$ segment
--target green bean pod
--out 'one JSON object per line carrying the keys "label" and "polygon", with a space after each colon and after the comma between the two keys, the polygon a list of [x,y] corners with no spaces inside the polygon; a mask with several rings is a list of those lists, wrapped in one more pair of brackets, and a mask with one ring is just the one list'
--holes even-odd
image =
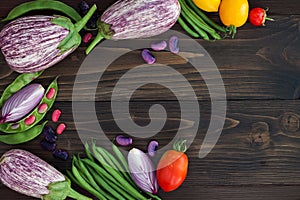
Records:
{"label": "green bean pod", "polygon": [[87,142],[84,144],[84,146],[86,155],[90,160],[94,161],[94,158],[90,150],[89,151],[89,146]]}
{"label": "green bean pod", "polygon": [[11,96],[15,93],[17,92],[25,86],[32,82],[32,81],[40,76],[43,72],[44,71],[40,71],[40,72],[31,73],[27,74],[22,74],[17,77],[12,83],[7,86],[5,90],[4,90],[0,99],[0,108],[1,108],[5,101]]}
{"label": "green bean pod", "polygon": [[74,162],[72,165],[72,172],[75,179],[77,179],[77,181],[79,184],[79,186],[86,190],[99,199],[104,200],[108,199],[102,195],[102,194],[97,191],[92,187],[89,184],[82,176],[78,170],[75,166]]}
{"label": "green bean pod", "polygon": [[76,158],[76,156],[73,156],[73,164],[75,164],[80,172],[81,172],[82,175],[85,179],[93,188],[99,192],[103,193],[100,188],[97,184],[94,179],[88,171],[84,165],[80,160],[80,158]]}
{"label": "green bean pod", "polygon": [[185,31],[191,36],[195,38],[199,38],[200,37],[198,33],[194,32],[184,21],[181,16],[178,18],[178,22]]}
{"label": "green bean pod", "polygon": [[194,23],[194,26],[196,26],[201,29],[202,29],[208,33],[215,39],[217,40],[221,39],[220,35],[212,28],[204,22],[204,20],[200,17],[188,6],[184,0],[179,0],[179,2],[182,8],[182,13],[184,17],[184,13],[186,14],[185,18],[190,20],[187,20],[191,23]]}
{"label": "green bean pod", "polygon": [[115,199],[112,194],[108,191],[105,191],[104,188],[100,187],[95,180],[95,178],[90,172],[87,168],[87,167],[81,160],[79,156],[76,161],[77,165],[77,166],[79,170],[82,175],[86,180],[93,188],[104,196],[108,199],[115,200]]}
{"label": "green bean pod", "polygon": [[46,120],[43,124],[39,125],[37,125],[26,131],[18,133],[10,134],[0,134],[0,142],[11,145],[19,144],[27,142],[35,138],[42,133],[43,130],[45,125],[46,125],[47,121]]}
{"label": "green bean pod", "polygon": [[200,11],[202,10],[200,9],[194,4],[192,0],[187,0],[187,2],[191,7],[205,22],[210,25],[214,28],[222,32],[226,33],[228,32],[225,27],[221,26],[217,24],[205,15],[204,12]]}
{"label": "green bean pod", "polygon": [[134,200],[134,198],[129,195],[124,191],[121,189],[117,187],[113,187],[108,183],[110,182],[106,182],[106,180],[97,173],[92,167],[88,166],[86,166],[88,170],[93,176],[96,182],[109,192],[116,198],[119,200]]}
{"label": "green bean pod", "polygon": [[6,18],[1,20],[3,22],[15,19],[16,18],[31,11],[42,10],[53,10],[58,11],[63,13],[72,19],[76,22],[80,21],[82,18],[76,10],[62,2],[53,0],[35,0],[37,1],[26,2],[19,5],[12,9],[9,13]]}
{"label": "green bean pod", "polygon": [[[36,107],[32,112],[22,119],[17,122],[10,123],[6,123],[0,124],[0,131],[7,133],[18,133],[26,131],[33,127],[39,122],[43,119],[46,114],[50,109],[53,105],[55,101],[57,96],[58,90],[57,77],[48,87],[39,105],[43,104],[43,103],[47,104],[48,107],[46,111],[42,113],[39,113],[38,108],[39,110],[39,106]],[[25,124],[25,120],[30,116],[34,116],[35,118],[35,120],[32,124],[28,125]],[[47,94],[52,87],[55,91],[55,92],[54,96],[50,99],[47,98]]]}
{"label": "green bean pod", "polygon": [[92,150],[96,159],[100,162],[103,167],[114,179],[119,181],[121,185],[134,195],[137,198],[141,200],[147,200],[147,198],[142,195],[137,189],[128,182],[127,181],[118,171],[111,167],[105,164],[107,163],[103,162],[103,158],[97,151],[95,147],[96,146],[92,146]]}
{"label": "green bean pod", "polygon": [[127,163],[126,159],[122,153],[116,145],[112,144],[112,149],[115,154],[119,160],[122,164],[125,169],[125,171],[129,172],[130,171]]}
{"label": "green bean pod", "polygon": [[136,186],[135,182],[134,182],[129,173],[129,171],[125,171],[120,164],[115,158],[112,154],[105,149],[101,147],[97,147],[97,151],[103,156],[105,160],[109,162],[111,167],[115,168],[131,185]]}

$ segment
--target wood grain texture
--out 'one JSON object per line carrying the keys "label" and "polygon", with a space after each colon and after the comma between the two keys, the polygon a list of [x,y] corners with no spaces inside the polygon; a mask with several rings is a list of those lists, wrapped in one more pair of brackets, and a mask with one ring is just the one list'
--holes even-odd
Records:
{"label": "wood grain texture", "polygon": [[[278,16],[276,22],[269,23],[267,27],[261,28],[254,28],[248,24],[239,31],[235,40],[227,39],[215,42],[210,42],[198,41],[208,52],[217,66],[222,76],[226,90],[227,98],[231,100],[244,99],[300,99],[300,64],[299,60],[300,42],[299,34],[300,16],[294,16],[287,17]],[[54,76],[60,75],[60,80],[61,93],[58,97],[58,101],[71,101],[72,93],[72,87],[79,68],[84,58],[84,47],[82,47],[58,64],[48,69],[41,77],[41,82],[46,84],[50,82],[50,78]],[[112,90],[120,77],[129,70],[144,63],[140,55],[140,51],[136,50],[125,55],[116,60],[109,67],[99,83],[100,87],[98,88],[95,99],[98,101],[106,101],[110,99]],[[198,99],[199,100],[210,99],[207,88],[208,87],[192,65],[186,63],[184,59],[179,56],[166,52],[154,53],[159,64],[166,64],[172,67],[181,73],[193,87]],[[157,89],[157,86],[149,85],[144,87],[142,91],[150,91],[149,94],[141,92],[135,97],[139,100],[175,100],[174,96],[166,96],[164,90]],[[0,76],[3,80],[0,84],[0,92],[4,90],[5,86],[15,78],[18,74],[12,72],[7,66],[4,59],[0,59],[0,65],[1,67]],[[158,71],[159,79],[165,79],[169,84],[182,85],[178,80],[174,74],[163,74]],[[184,87],[182,88],[182,95],[188,97]],[[181,30],[179,26],[175,26],[174,30]],[[87,98],[82,97],[83,100],[92,100]],[[91,83],[98,81],[91,79]],[[137,81],[133,78],[132,82]],[[92,76],[94,72],[89,73]]]}
{"label": "wood grain texture", "polygon": [[[300,4],[295,0],[280,1],[276,0],[268,0],[262,1],[254,0],[249,2],[250,7],[270,7],[269,16],[275,19],[275,22],[267,22],[267,27],[254,27],[248,23],[239,29],[235,38],[212,42],[197,40],[207,51],[218,67],[224,82],[227,98],[227,113],[224,127],[217,143],[210,154],[201,160],[198,156],[209,125],[211,114],[211,98],[208,91],[208,87],[203,79],[192,66],[179,56],[165,52],[154,53],[159,63],[167,64],[184,76],[193,87],[200,105],[200,124],[196,136],[187,152],[189,159],[189,170],[187,178],[183,185],[176,191],[169,193],[159,192],[159,196],[165,199],[257,200],[300,200],[300,147],[300,59],[299,55],[300,47]],[[175,95],[169,90],[156,84],[148,84],[133,93],[130,105],[130,116],[136,124],[144,126],[150,123],[149,114],[149,107],[157,103],[165,107],[167,115],[167,120],[162,130],[157,134],[145,139],[134,137],[134,145],[144,151],[149,140],[154,138],[159,141],[160,147],[164,147],[171,141],[178,131],[181,121],[187,138],[192,138],[192,122],[186,119],[181,119],[180,108]],[[57,101],[51,111],[57,108],[62,110],[60,121],[67,123],[67,130],[58,138],[57,147],[68,150],[71,155],[83,151],[83,145],[78,133],[82,131],[87,136],[95,136],[95,132],[88,128],[82,130],[76,129],[72,109],[72,91],[75,78],[78,70],[85,58],[84,52],[86,45],[82,44],[76,51],[61,62],[45,71],[36,82],[42,83],[45,87],[59,74],[59,92]],[[111,64],[98,84],[95,107],[98,120],[92,121],[84,120],[76,123],[90,124],[99,123],[108,139],[112,139],[118,134],[122,132],[116,123],[125,119],[114,119],[111,110],[111,95],[115,85],[123,74],[135,67],[143,64],[139,51],[133,51],[116,60]],[[54,158],[49,151],[42,150],[39,143],[43,139],[41,135],[28,143],[13,146],[0,144],[0,155],[11,148],[20,148],[28,150],[48,162],[62,172],[71,167],[70,157],[66,162]],[[0,95],[10,82],[14,80],[18,74],[10,70],[1,53],[0,58]],[[33,199],[10,190],[0,183],[1,199],[9,200],[20,199],[25,200]],[[3,0],[0,4],[0,17],[4,17],[14,6],[26,1],[13,1]],[[82,97],[79,101],[82,115],[90,115],[92,110],[86,108],[86,103],[90,101],[88,97],[90,87],[82,91]],[[168,83],[179,86],[181,83],[175,74],[167,74],[157,71],[157,75]],[[87,0],[89,3],[96,2],[101,12],[116,0],[98,1]],[[62,0],[76,9],[80,0]],[[145,77],[135,77],[124,86],[125,88]],[[181,95],[186,98],[186,104],[189,98],[186,88],[180,88]],[[89,79],[94,72],[89,72],[85,75],[90,83],[98,83],[97,79]],[[164,122],[164,117],[155,117],[153,122]],[[172,29],[184,33],[177,23]],[[219,21],[217,14],[209,14],[214,20]],[[54,128],[58,125],[49,121],[49,125]],[[194,109],[189,109],[190,114],[196,113]],[[51,119],[51,112],[44,118]],[[103,137],[97,132],[99,138]],[[84,193],[80,188],[74,187]],[[190,41],[179,41],[183,43]]]}
{"label": "wood grain texture", "polygon": [[[299,157],[300,151],[299,147],[300,139],[299,121],[300,113],[298,109],[300,105],[299,101],[292,101],[271,101],[229,101],[226,122],[220,139],[210,154],[202,160],[198,158],[199,150],[208,127],[210,116],[210,106],[208,102],[199,102],[202,108],[201,113],[200,127],[195,139],[187,152],[190,159],[189,174],[184,184],[180,189],[170,196],[161,192],[167,199],[173,197],[177,199],[188,197],[193,199],[197,193],[188,193],[193,188],[206,188],[207,191],[203,193],[199,191],[199,196],[212,194],[211,192],[220,190],[219,195],[225,195],[224,199],[230,198],[229,194],[225,194],[227,186],[230,192],[235,186],[241,194],[249,187],[253,189],[261,199],[263,195],[259,192],[258,187],[265,188],[270,191],[276,188],[287,189],[291,186],[300,184]],[[177,127],[180,122],[179,107],[173,102],[132,102],[131,107],[131,114],[137,124],[144,125],[150,122],[147,117],[149,106],[156,104],[162,104],[168,112],[168,119],[164,128],[155,137],[159,142],[161,147],[167,145],[177,133]],[[72,106],[70,102],[60,102],[55,104],[55,108],[59,107],[64,112],[60,120],[69,125],[64,134],[59,136],[58,143],[58,148],[68,149],[71,154],[83,151],[82,143],[76,132],[72,115]],[[97,102],[96,107],[99,123],[108,138],[113,138],[122,131],[115,125],[115,120],[123,119],[113,119],[111,115],[110,103],[104,102]],[[16,148],[23,148],[36,154],[63,172],[70,167],[68,162],[59,161],[53,158],[51,153],[40,149],[39,144],[42,136],[24,145],[17,145]],[[144,139],[134,138],[135,147],[145,150],[150,138]],[[182,119],[186,131],[188,136],[190,129],[190,124],[187,120]],[[85,103],[82,103],[82,115],[87,115],[92,112],[86,109]],[[0,154],[11,148],[7,145],[1,145]],[[290,199],[295,199],[295,193],[290,193]],[[263,193],[267,197],[271,198],[273,194]],[[214,196],[215,199],[222,199],[224,196]],[[90,134],[90,130],[86,129],[84,133]],[[237,198],[239,194],[234,193],[233,198]],[[154,120],[164,120],[159,117]],[[79,122],[89,124],[93,122]],[[55,128],[56,124],[49,124]],[[245,200],[251,198],[246,196]],[[50,114],[45,118],[50,118]]]}

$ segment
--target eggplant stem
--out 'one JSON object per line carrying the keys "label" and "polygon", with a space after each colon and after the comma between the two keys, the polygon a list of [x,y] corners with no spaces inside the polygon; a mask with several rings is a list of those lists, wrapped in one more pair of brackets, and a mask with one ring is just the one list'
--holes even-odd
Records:
{"label": "eggplant stem", "polygon": [[98,32],[97,36],[95,38],[92,42],[88,47],[85,52],[87,55],[91,52],[94,47],[102,40],[104,39],[104,38],[101,32]]}
{"label": "eggplant stem", "polygon": [[74,190],[75,189],[70,188],[68,195],[70,197],[74,199],[81,200],[92,200],[92,198],[87,197],[81,194]]}
{"label": "eggplant stem", "polygon": [[274,19],[267,17],[266,16],[265,20],[274,21],[276,21]]}
{"label": "eggplant stem", "polygon": [[94,4],[90,9],[86,15],[79,21],[74,25],[77,32],[78,32],[83,28],[84,28],[86,24],[92,16],[96,10],[97,8],[98,7]]}

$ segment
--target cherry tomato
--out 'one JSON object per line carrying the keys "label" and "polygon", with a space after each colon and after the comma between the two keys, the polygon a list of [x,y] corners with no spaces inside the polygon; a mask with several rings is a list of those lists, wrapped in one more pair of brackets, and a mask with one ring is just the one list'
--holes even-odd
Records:
{"label": "cherry tomato", "polygon": [[261,8],[255,8],[251,9],[251,10],[249,14],[249,19],[250,23],[254,25],[255,26],[263,26],[265,25],[265,21],[268,20],[274,21],[273,20],[273,19],[267,17],[266,10],[265,10]]}
{"label": "cherry tomato", "polygon": [[184,181],[186,177],[188,169],[188,159],[187,155],[183,152],[182,152],[175,150],[168,150],[168,151],[164,153],[159,162],[157,167],[157,171],[156,173],[159,186],[166,192],[169,192],[174,190],[178,188]]}

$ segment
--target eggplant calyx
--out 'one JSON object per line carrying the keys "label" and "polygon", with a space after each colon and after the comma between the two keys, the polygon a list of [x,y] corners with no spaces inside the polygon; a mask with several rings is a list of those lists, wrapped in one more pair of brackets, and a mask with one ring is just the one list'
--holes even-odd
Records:
{"label": "eggplant calyx", "polygon": [[66,177],[65,176],[66,180],[62,181],[54,182],[49,184],[47,188],[48,188],[49,192],[48,194],[43,195],[41,199],[44,200],[63,200],[67,198],[68,196],[75,199],[82,200],[92,200],[92,199],[81,194],[77,192],[71,188],[71,184],[70,180]]}

